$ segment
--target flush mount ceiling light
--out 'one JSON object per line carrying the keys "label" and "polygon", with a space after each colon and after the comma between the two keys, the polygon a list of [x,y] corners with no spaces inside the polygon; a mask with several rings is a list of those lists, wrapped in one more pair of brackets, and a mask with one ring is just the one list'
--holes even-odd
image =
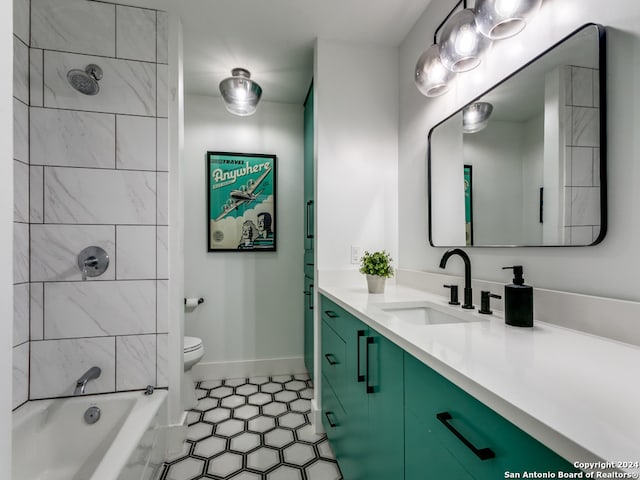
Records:
{"label": "flush mount ceiling light", "polygon": [[477,67],[481,61],[480,55],[490,46],[491,41],[486,37],[480,33],[473,10],[469,9],[463,9],[452,16],[444,25],[440,47],[440,57],[444,66],[453,72],[462,72],[470,70]]}
{"label": "flush mount ceiling light", "polygon": [[463,133],[476,133],[482,130],[487,126],[489,118],[494,107],[489,103],[485,102],[476,102],[463,109]]}
{"label": "flush mount ceiling light", "polygon": [[251,115],[255,112],[262,93],[262,88],[254,81],[250,79],[250,72],[242,68],[234,68],[231,72],[232,76],[225,79],[220,83],[219,88],[225,103],[225,107],[230,113],[241,116],[246,116]]}
{"label": "flush mount ceiling light", "polygon": [[517,34],[525,28],[528,17],[535,13],[542,3],[542,0],[476,0],[475,9],[478,26],[482,34],[493,40],[508,38]]}
{"label": "flush mount ceiling light", "polygon": [[445,93],[449,90],[448,82],[452,76],[452,72],[443,65],[440,57],[438,44],[434,44],[421,55],[416,65],[414,79],[416,85],[420,92],[428,97],[434,97]]}

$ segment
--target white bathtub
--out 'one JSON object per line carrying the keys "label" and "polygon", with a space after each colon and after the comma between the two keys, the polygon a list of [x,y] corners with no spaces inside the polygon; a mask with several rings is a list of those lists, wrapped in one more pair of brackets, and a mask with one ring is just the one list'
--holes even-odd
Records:
{"label": "white bathtub", "polygon": [[[13,480],[148,480],[154,478],[159,470],[164,456],[164,430],[161,426],[166,424],[166,390],[157,390],[151,395],[135,392],[77,397],[29,402],[13,413]],[[84,421],[84,412],[91,406],[99,406],[101,413],[100,420],[91,426]]]}

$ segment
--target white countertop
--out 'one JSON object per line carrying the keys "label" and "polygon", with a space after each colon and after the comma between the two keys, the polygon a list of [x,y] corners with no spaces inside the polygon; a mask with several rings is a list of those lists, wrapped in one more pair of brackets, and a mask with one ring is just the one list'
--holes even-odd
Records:
{"label": "white countertop", "polygon": [[[491,315],[482,315],[449,305],[444,297],[399,285],[388,284],[384,294],[368,295],[364,280],[350,287],[321,281],[319,292],[334,301],[361,320],[573,463],[599,461],[616,462],[615,467],[634,475],[628,478],[638,478],[640,471],[638,464],[626,466],[617,462],[640,462],[640,347],[537,321],[532,329],[505,326],[501,311]],[[411,302],[427,301],[435,308],[457,316],[471,316],[480,321],[434,325],[414,325],[403,322],[391,314],[381,311],[376,305],[387,302]],[[580,467],[584,470],[609,470],[605,468]]]}

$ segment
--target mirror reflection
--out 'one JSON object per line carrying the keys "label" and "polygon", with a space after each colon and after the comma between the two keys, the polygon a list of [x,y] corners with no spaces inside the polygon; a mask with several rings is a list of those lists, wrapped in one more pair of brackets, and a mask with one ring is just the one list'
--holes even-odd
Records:
{"label": "mirror reflection", "polygon": [[604,28],[591,24],[583,27],[447,119],[435,126],[429,133],[429,234],[432,246],[570,246],[595,244],[602,240],[606,230],[605,139],[604,70]]}

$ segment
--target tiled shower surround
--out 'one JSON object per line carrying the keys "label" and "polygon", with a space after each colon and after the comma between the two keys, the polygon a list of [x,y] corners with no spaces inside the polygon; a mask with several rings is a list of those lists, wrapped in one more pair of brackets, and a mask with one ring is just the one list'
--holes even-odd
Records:
{"label": "tiled shower surround", "polygon": [[568,66],[565,73],[566,84],[565,99],[566,106],[565,114],[569,121],[565,123],[571,126],[566,133],[565,188],[565,244],[584,245],[592,243],[599,235],[601,222],[600,215],[600,158],[599,117],[600,113],[599,98],[599,70],[588,68]]}
{"label": "tiled shower surround", "polygon": [[[72,394],[75,380],[94,364],[103,369],[100,378],[87,384],[88,393],[141,389],[149,385],[166,386],[168,251],[168,185],[167,16],[165,12],[83,0],[14,0],[16,27],[15,123],[15,269],[14,408],[28,400]],[[92,62],[100,66],[104,73],[97,96],[86,96],[74,90],[65,79],[70,68],[82,69]],[[104,248],[110,257],[109,269],[101,276],[82,281],[76,255],[91,244]]]}

